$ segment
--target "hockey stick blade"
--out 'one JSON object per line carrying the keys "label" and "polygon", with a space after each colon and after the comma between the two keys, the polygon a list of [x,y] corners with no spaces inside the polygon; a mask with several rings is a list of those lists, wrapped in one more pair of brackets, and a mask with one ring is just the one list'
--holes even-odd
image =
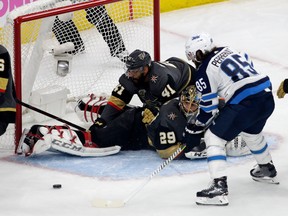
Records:
{"label": "hockey stick blade", "polygon": [[112,200],[98,199],[94,199],[92,203],[93,206],[99,208],[117,208],[124,207],[126,203],[125,202],[124,200]]}

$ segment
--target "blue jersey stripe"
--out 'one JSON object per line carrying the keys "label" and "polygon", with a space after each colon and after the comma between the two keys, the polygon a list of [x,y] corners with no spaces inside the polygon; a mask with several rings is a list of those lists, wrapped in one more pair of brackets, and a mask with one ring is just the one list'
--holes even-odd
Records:
{"label": "blue jersey stripe", "polygon": [[208,94],[201,97],[202,100],[204,101],[211,100],[215,98],[217,98],[218,94],[217,96],[217,93],[211,93],[213,94]]}
{"label": "blue jersey stripe", "polygon": [[218,105],[215,105],[207,107],[200,106],[200,110],[201,109],[206,112],[210,112],[214,110],[218,109]]}
{"label": "blue jersey stripe", "polygon": [[248,88],[242,91],[235,97],[230,101],[228,102],[231,104],[237,104],[247,97],[258,93],[262,91],[267,88],[269,88],[271,87],[271,83],[270,80],[267,80],[267,81],[256,86]]}
{"label": "blue jersey stripe", "polygon": [[207,158],[208,162],[218,160],[226,160],[226,156],[222,155],[215,155],[217,156],[212,156]]}
{"label": "blue jersey stripe", "polygon": [[261,149],[256,151],[250,150],[252,154],[260,154],[264,152],[268,147],[267,142],[266,145]]}

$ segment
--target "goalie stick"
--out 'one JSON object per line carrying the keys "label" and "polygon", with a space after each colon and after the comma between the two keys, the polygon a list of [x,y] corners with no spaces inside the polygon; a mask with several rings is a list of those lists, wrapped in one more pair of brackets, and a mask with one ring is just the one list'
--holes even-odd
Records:
{"label": "goalie stick", "polygon": [[116,208],[125,206],[128,201],[135,196],[138,192],[142,190],[142,188],[149,183],[151,179],[155,176],[162,170],[172,161],[185,149],[186,145],[184,145],[180,147],[167,159],[155,170],[153,172],[146,180],[133,191],[131,193],[128,197],[122,200],[121,199],[117,200],[113,200],[99,199],[100,198],[95,199],[92,201],[92,205],[95,207],[102,208]]}
{"label": "goalie stick", "polygon": [[86,129],[73,123],[63,119],[54,115],[39,109],[26,103],[22,101],[17,98],[16,97],[16,102],[23,106],[36,112],[40,113],[49,117],[56,120],[66,124],[77,129],[81,131],[86,131]]}

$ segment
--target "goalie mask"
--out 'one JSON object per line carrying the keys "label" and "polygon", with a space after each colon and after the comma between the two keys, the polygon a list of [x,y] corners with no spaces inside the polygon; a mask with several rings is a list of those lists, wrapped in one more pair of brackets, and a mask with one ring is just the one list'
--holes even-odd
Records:
{"label": "goalie mask", "polygon": [[185,115],[187,118],[197,114],[199,106],[199,96],[197,92],[196,87],[193,85],[189,86],[186,89],[182,91],[179,104],[182,111]]}

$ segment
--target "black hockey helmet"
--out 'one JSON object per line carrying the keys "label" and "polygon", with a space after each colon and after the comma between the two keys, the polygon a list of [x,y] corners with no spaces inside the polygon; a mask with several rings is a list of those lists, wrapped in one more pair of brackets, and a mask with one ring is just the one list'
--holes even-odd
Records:
{"label": "black hockey helmet", "polygon": [[131,53],[128,57],[126,63],[126,65],[127,71],[132,70],[146,66],[146,65],[149,66],[151,65],[151,57],[149,53],[148,52],[137,49]]}

